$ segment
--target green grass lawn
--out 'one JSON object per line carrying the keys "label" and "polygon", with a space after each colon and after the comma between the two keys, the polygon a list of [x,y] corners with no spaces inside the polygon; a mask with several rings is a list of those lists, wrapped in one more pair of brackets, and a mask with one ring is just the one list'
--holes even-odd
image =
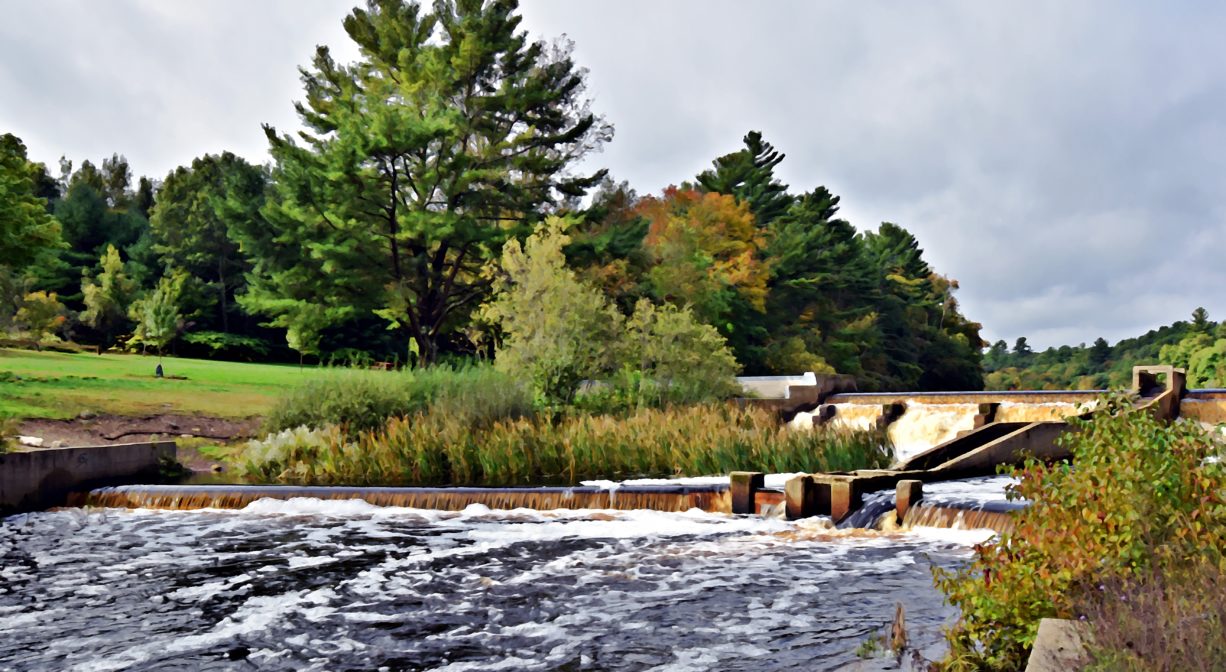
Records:
{"label": "green grass lawn", "polygon": [[158,379],[153,376],[158,357],[137,355],[40,352],[0,348],[0,413],[22,418],[71,418],[84,411],[122,415],[165,413],[197,414],[229,418],[240,418],[261,415],[269,409],[281,392],[320,372],[316,367],[243,363],[166,357],[162,361],[166,376],[182,376],[187,379]]}

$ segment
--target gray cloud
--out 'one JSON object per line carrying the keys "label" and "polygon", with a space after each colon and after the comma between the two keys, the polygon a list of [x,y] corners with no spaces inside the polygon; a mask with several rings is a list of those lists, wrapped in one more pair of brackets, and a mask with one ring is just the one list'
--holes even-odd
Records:
{"label": "gray cloud", "polygon": [[[963,308],[993,338],[1026,335],[1037,346],[1124,338],[1186,316],[1197,304],[1225,317],[1226,173],[1221,147],[1226,146],[1226,62],[1219,47],[1226,9],[1200,3],[1145,4],[1033,2],[856,3],[852,4],[624,1],[608,3],[525,0],[525,26],[536,35],[574,38],[578,62],[589,68],[594,107],[618,128],[615,141],[589,160],[646,193],[690,178],[754,127],[788,155],[780,174],[797,190],[824,184],[843,197],[844,215],[863,229],[889,219],[915,231],[936,269],[960,280]],[[344,57],[354,54],[339,24],[352,2],[222,1],[195,4],[132,0],[108,2],[7,3],[0,26],[0,127],[24,137],[36,159],[52,163],[63,153],[77,161],[122,151],[138,172],[158,176],[202,153],[229,149],[256,161],[267,159],[260,122],[293,128],[292,101],[301,95],[295,67],[307,63],[316,43],[327,43]]]}

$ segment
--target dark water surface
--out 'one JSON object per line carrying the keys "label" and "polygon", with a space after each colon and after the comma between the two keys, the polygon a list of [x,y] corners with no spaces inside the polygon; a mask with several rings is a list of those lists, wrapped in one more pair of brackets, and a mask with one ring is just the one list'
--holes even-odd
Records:
{"label": "dark water surface", "polygon": [[374,507],[358,501],[264,500],[241,511],[170,511],[71,509],[11,517],[0,521],[0,670],[673,670],[833,670],[857,661],[854,650],[904,603],[912,642],[932,650],[953,614],[932,586],[929,566],[956,564],[970,556],[969,533],[945,530],[889,535],[820,529],[818,524],[691,513],[562,511],[556,512],[493,512],[477,506],[458,514]]}

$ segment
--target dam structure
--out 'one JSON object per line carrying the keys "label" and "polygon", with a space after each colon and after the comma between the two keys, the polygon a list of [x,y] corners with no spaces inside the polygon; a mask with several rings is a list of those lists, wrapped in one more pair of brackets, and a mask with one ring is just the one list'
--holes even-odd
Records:
{"label": "dam structure", "polygon": [[[801,404],[782,410],[790,416],[789,424],[798,431],[818,427],[884,431],[896,452],[893,469],[802,475],[790,480],[781,491],[760,486],[757,473],[743,473],[732,476],[733,513],[756,513],[783,505],[789,518],[829,515],[836,524],[850,519],[865,503],[867,495],[897,488],[896,499],[901,501],[911,485],[994,475],[1000,465],[1021,465],[1029,456],[1050,462],[1071,457],[1056,438],[1075,429],[1068,420],[1093,414],[1104,390],[887,393],[860,393],[840,390],[841,383],[826,383],[832,393],[806,395],[792,387],[788,391],[797,399],[819,396],[819,402],[808,407]],[[1209,426],[1226,420],[1226,390],[1187,390],[1185,371],[1169,366],[1134,366],[1131,390],[1138,405],[1165,421],[1186,420]]]}

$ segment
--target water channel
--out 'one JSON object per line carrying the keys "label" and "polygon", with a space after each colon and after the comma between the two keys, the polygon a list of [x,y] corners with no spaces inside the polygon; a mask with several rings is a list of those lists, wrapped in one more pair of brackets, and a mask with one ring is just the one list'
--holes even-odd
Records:
{"label": "water channel", "polygon": [[[919,528],[895,533],[830,528],[824,519],[789,521],[708,513],[598,510],[493,511],[476,504],[458,513],[375,506],[357,500],[260,500],[239,510],[61,509],[0,519],[0,670],[644,670],[837,670],[861,663],[854,651],[893,618],[896,602],[904,605],[911,644],[931,657],[940,654],[940,629],[956,616],[932,586],[930,567],[963,563],[988,531]],[[959,496],[999,498],[1003,484],[987,480]],[[878,659],[862,669],[895,669],[894,659]]]}

